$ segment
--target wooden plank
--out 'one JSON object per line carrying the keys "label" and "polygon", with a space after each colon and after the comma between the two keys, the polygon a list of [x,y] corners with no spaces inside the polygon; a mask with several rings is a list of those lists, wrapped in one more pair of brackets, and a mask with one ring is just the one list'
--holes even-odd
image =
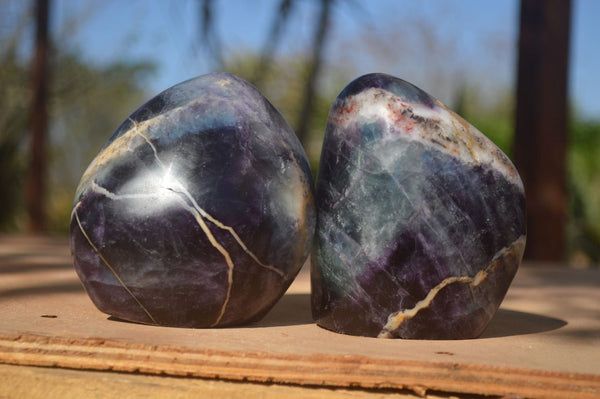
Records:
{"label": "wooden plank", "polygon": [[286,384],[313,387],[408,390],[420,394],[431,392],[488,395],[507,395],[515,393],[529,397],[599,397],[600,391],[600,274],[597,270],[579,271],[550,267],[522,268],[502,307],[482,337],[474,340],[444,341],[382,340],[336,334],[317,327],[311,320],[308,274],[305,269],[288,292],[263,321],[245,327],[217,329],[188,329],[148,326],[114,320],[96,310],[83,291],[71,267],[68,249],[64,241],[50,242],[2,237],[0,244],[0,363],[146,374],[194,377],[231,381]]}
{"label": "wooden plank", "polygon": [[[52,368],[0,365],[0,380],[10,382],[0,385],[0,398],[41,399],[53,398],[70,399],[90,398],[88,397],[162,399],[166,398],[189,399],[205,398],[218,399],[250,399],[254,398],[267,399],[320,399],[325,397],[329,399],[379,399],[390,398],[390,394],[371,391],[283,385],[243,383],[213,379],[179,378],[164,376],[152,376],[128,373],[113,373]],[[414,399],[418,397],[410,393],[394,393],[394,399]],[[448,398],[447,396],[427,395],[427,399]]]}
{"label": "wooden plank", "polygon": [[242,381],[350,388],[354,387],[382,389],[410,390],[423,395],[429,390],[445,392],[496,395],[509,395],[515,393],[528,397],[562,398],[567,397],[596,397],[600,392],[600,380],[599,376],[538,370],[443,362],[425,362],[384,359],[372,359],[363,356],[315,355],[307,356],[260,352],[228,351],[208,349],[204,350],[158,345],[127,344],[101,339],[86,339],[76,340],[68,338],[46,337],[28,335],[18,337],[0,336],[0,359],[9,364],[32,365],[75,369],[112,371]]}

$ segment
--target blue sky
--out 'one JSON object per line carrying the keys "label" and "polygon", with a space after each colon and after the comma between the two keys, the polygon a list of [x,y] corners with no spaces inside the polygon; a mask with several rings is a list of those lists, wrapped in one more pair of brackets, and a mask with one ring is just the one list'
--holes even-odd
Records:
{"label": "blue sky", "polygon": [[[511,87],[515,80],[519,1],[515,0],[377,0],[373,1],[338,2],[334,24],[327,47],[328,63],[352,65],[358,74],[374,71],[388,72],[412,82],[444,100],[449,94],[448,84],[460,74],[461,79],[480,84],[493,95],[496,87]],[[115,60],[151,59],[158,63],[157,73],[149,84],[150,93],[156,93],[193,76],[210,72],[216,69],[199,43],[198,4],[193,0],[167,1],[93,1],[55,0],[54,32],[92,62],[109,63]],[[573,0],[570,77],[570,95],[578,110],[586,117],[600,120],[600,23],[600,0]],[[265,38],[277,0],[217,0],[217,29],[221,36],[224,55],[243,49],[259,50]],[[315,1],[303,0],[292,16],[291,24],[282,39],[278,52],[290,54],[306,49],[311,36],[311,23],[316,17]],[[432,38],[442,43],[435,56],[419,47]],[[363,43],[365,37],[371,37],[377,43],[388,43],[378,53],[372,44]],[[80,21],[70,32],[64,27],[74,21]],[[360,4],[358,9],[346,3]]]}

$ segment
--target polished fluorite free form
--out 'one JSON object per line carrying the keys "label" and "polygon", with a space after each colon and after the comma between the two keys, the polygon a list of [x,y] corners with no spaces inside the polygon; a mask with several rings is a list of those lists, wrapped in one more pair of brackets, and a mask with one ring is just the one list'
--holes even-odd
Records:
{"label": "polished fluorite free form", "polygon": [[312,260],[312,314],[319,325],[340,333],[384,338],[445,339],[473,338],[480,335],[497,310],[519,266],[525,246],[525,197],[522,183],[512,163],[489,139],[439,101],[408,82],[385,74],[369,74],[354,80],[339,95],[331,108],[323,148],[317,184],[318,223]]}
{"label": "polished fluorite free form", "polygon": [[275,303],[290,285],[310,251],[315,223],[315,214],[311,175],[306,156],[295,134],[276,110],[257,89],[235,75],[221,73],[205,75],[179,84],[159,94],[136,111],[116,130],[84,173],[76,193],[71,220],[71,243],[75,268],[93,302],[101,311],[125,320],[169,326],[208,327],[242,324],[260,319]]}

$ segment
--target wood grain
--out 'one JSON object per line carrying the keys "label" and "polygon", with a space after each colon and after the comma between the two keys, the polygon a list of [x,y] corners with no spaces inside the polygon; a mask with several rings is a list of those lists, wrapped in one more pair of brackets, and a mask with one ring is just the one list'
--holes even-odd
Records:
{"label": "wood grain", "polygon": [[305,270],[275,308],[261,322],[239,328],[213,329],[185,329],[147,326],[115,320],[95,309],[83,291],[72,269],[66,241],[1,237],[0,242],[0,363],[82,370],[95,370],[161,376],[177,376],[246,383],[295,385],[299,387],[333,389],[358,389],[366,395],[377,391],[420,394],[487,395],[505,396],[515,394],[527,397],[569,397],[600,398],[600,273],[596,270],[579,271],[545,266],[521,269],[502,307],[482,337],[474,340],[438,341],[385,340],[339,335],[317,327],[311,321],[308,275]]}

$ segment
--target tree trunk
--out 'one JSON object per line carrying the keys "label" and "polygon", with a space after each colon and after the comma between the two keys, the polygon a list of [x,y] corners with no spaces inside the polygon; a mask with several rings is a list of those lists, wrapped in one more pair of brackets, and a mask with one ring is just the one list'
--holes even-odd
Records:
{"label": "tree trunk", "polygon": [[48,74],[49,32],[48,26],[49,8],[49,0],[36,0],[36,35],[35,54],[32,69],[32,101],[31,112],[30,161],[26,195],[26,203],[29,220],[28,230],[32,233],[40,233],[46,230],[46,215],[45,206],[46,200],[47,138],[48,122],[47,109],[48,87]]}
{"label": "tree trunk", "polygon": [[517,96],[515,148],[516,163],[525,185],[527,200],[528,237],[525,259],[543,261],[563,261],[565,257],[567,200],[566,187],[567,107],[567,88],[571,0],[521,0]]}

